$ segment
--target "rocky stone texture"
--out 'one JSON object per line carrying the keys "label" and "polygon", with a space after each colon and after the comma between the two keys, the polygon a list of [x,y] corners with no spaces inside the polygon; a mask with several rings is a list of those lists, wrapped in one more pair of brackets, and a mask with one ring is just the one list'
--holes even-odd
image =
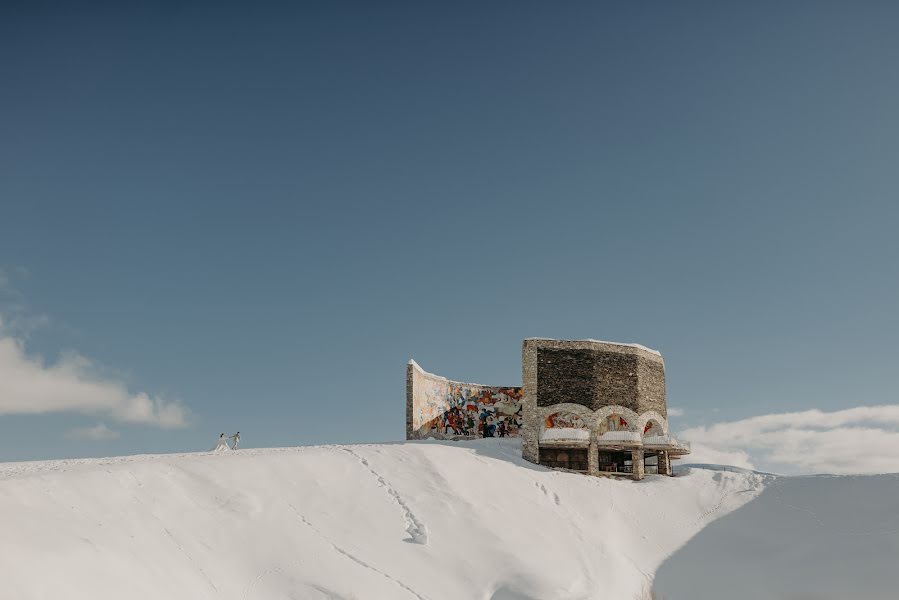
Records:
{"label": "rocky stone texture", "polygon": [[562,349],[537,347],[537,368],[538,372],[537,393],[537,406],[548,406],[564,403],[581,404],[595,410],[599,396],[599,366],[595,350],[588,349]]}
{"label": "rocky stone texture", "polygon": [[632,451],[632,477],[636,480],[642,480],[645,476],[645,468],[644,451],[641,449]]}
{"label": "rocky stone texture", "polygon": [[524,425],[520,434],[522,442],[522,457],[530,462],[539,463],[539,450],[538,439],[541,425],[540,416],[537,405],[537,358],[538,340],[524,340],[522,347],[522,381],[523,421]]}
{"label": "rocky stone texture", "polygon": [[[532,462],[540,462],[541,451],[538,441],[542,422],[539,416],[549,408],[561,404],[576,404],[597,412],[607,406],[624,407],[638,414],[654,411],[666,418],[664,362],[659,354],[643,347],[588,340],[569,341],[565,340],[529,339],[524,341],[522,351],[524,428],[521,433],[523,458]],[[644,474],[643,450],[639,450],[639,467],[635,462],[634,479],[642,478]]]}
{"label": "rocky stone texture", "polygon": [[660,356],[638,348],[594,342],[569,342],[540,340],[536,349],[536,405],[542,407],[563,403],[581,404],[593,410],[610,405],[624,406],[638,413],[654,410],[666,416],[665,399],[664,365]]}
{"label": "rocky stone texture", "polygon": [[672,472],[670,458],[667,452],[660,452],[658,455],[658,475],[672,475]]}
{"label": "rocky stone texture", "polygon": [[667,419],[666,393],[664,364],[660,356],[655,360],[638,360],[637,367],[637,390],[638,408],[636,412],[643,413],[650,410],[656,411]]}

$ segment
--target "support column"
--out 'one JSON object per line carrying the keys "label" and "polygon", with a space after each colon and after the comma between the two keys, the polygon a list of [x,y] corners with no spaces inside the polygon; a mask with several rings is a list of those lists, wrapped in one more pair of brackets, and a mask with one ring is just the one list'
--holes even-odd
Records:
{"label": "support column", "polygon": [[658,475],[666,475],[673,476],[671,465],[670,458],[667,451],[663,451],[658,454]]}
{"label": "support column", "polygon": [[635,480],[642,480],[645,475],[644,451],[641,449],[632,451],[632,478]]}
{"label": "support column", "polygon": [[593,475],[599,475],[598,456],[598,447],[596,442],[590,442],[588,449],[588,474]]}
{"label": "support column", "polygon": [[525,460],[535,463],[539,463],[539,435],[542,423],[537,405],[537,351],[536,340],[524,340],[522,347],[522,388],[523,426],[520,432],[522,447],[522,456]]}

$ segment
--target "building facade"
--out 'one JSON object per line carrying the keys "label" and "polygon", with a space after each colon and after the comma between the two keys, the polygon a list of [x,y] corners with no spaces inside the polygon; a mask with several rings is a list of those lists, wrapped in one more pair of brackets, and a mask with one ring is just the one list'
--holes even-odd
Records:
{"label": "building facade", "polygon": [[523,458],[544,466],[596,475],[625,475],[641,480],[646,473],[671,474],[671,461],[689,453],[689,445],[671,436],[668,431],[664,363],[658,352],[639,345],[587,340],[562,340],[533,338],[524,340],[522,348],[522,387],[499,387],[460,383],[427,373],[411,360],[407,368],[407,440],[434,437],[444,439],[470,439],[478,437],[521,437]]}

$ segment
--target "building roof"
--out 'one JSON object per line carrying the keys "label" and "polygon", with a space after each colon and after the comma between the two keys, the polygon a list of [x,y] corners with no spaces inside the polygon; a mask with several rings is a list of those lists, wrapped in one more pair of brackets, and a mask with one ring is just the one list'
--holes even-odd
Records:
{"label": "building roof", "polygon": [[656,350],[637,343],[625,343],[594,339],[565,340],[556,338],[536,337],[530,337],[525,340],[549,341],[568,342],[590,342],[606,344],[616,346],[635,348],[643,350],[661,357],[661,353]]}

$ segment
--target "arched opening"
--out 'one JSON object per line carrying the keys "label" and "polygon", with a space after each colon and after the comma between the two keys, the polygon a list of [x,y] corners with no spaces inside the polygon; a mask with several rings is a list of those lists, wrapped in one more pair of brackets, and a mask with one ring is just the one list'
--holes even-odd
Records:
{"label": "arched opening", "polygon": [[587,472],[589,463],[588,450],[590,439],[589,421],[575,412],[564,410],[549,413],[544,417],[539,438],[539,463],[552,468],[562,468],[577,471]]}
{"label": "arched opening", "polygon": [[662,425],[659,421],[653,418],[647,420],[643,430],[643,437],[655,437],[665,435],[664,427]]}
{"label": "arched opening", "polygon": [[563,411],[559,411],[547,415],[544,420],[544,429],[588,430],[588,425],[585,420],[575,413]]}
{"label": "arched opening", "polygon": [[549,414],[545,417],[540,437],[541,441],[552,442],[574,441],[579,442],[589,442],[590,433],[588,423],[580,416],[575,413],[560,411]]}
{"label": "arched opening", "polygon": [[630,431],[630,424],[627,418],[620,414],[614,413],[609,415],[598,423],[597,432],[600,435],[611,432],[626,431]]}
{"label": "arched opening", "polygon": [[632,474],[634,461],[633,455],[642,445],[639,426],[640,422],[637,415],[625,407],[611,406],[605,408],[603,412],[597,415],[594,428],[595,434],[595,440],[598,448],[597,465],[599,473],[618,474]]}
{"label": "arched opening", "polygon": [[668,474],[667,460],[667,456],[664,451],[659,445],[663,443],[666,432],[664,425],[656,418],[652,417],[647,419],[643,428],[644,452],[644,458],[645,472],[648,474]]}

